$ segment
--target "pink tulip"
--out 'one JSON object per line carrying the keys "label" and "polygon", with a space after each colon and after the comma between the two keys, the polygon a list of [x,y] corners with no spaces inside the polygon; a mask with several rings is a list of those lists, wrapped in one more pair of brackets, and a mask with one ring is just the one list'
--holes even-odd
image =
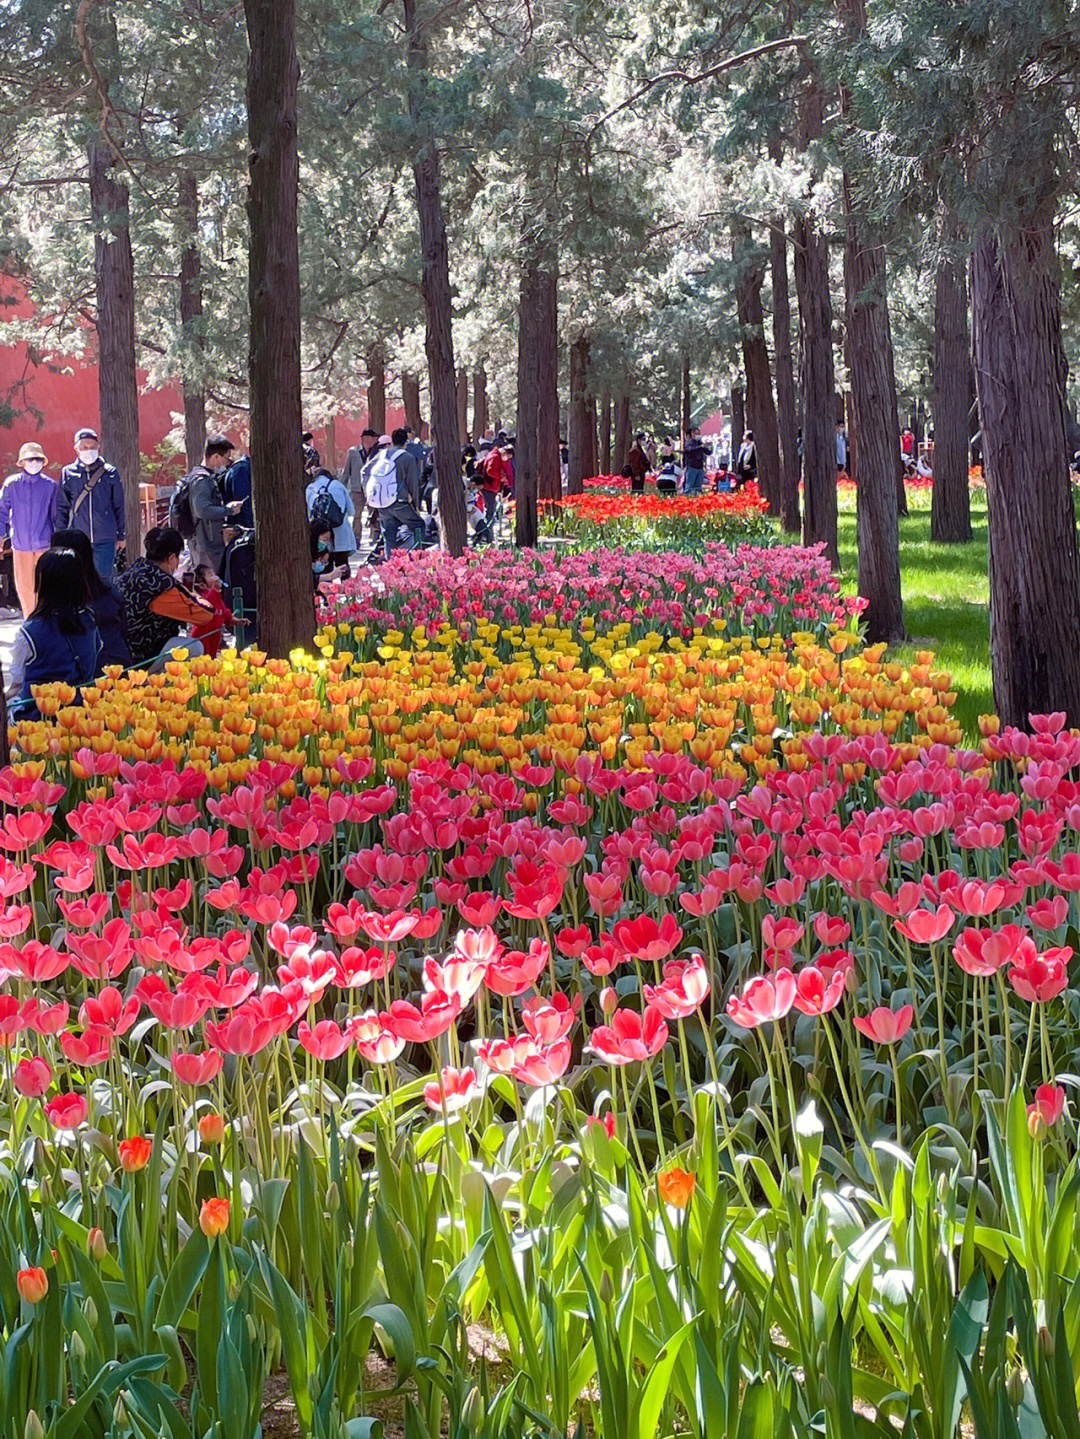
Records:
{"label": "pink tulip", "polygon": [[475,1069],[469,1068],[458,1070],[448,1066],[443,1068],[438,1082],[428,1083],[424,1088],[424,1099],[429,1108],[449,1115],[465,1108],[478,1091]]}
{"label": "pink tulip", "polygon": [[663,969],[664,983],[657,986],[643,985],[643,996],[647,1005],[657,1010],[668,1020],[675,1021],[686,1018],[699,1010],[709,992],[710,986],[708,973],[700,957],[696,955],[689,959],[669,961]]}
{"label": "pink tulip", "polygon": [[878,1006],[868,1016],[855,1016],[852,1021],[859,1032],[878,1044],[894,1045],[904,1038],[910,1028],[914,1014],[913,1006],[906,1004],[895,1011],[883,1006]]}
{"label": "pink tulip", "polygon": [[351,1036],[347,1031],[343,1033],[341,1029],[333,1020],[324,1019],[312,1027],[302,1020],[296,1031],[298,1041],[303,1049],[321,1062],[329,1062],[339,1057],[351,1044]]}
{"label": "pink tulip", "polygon": [[221,1071],[224,1062],[222,1054],[214,1050],[207,1050],[200,1052],[174,1051],[170,1058],[170,1063],[174,1073],[179,1080],[194,1087],[200,1087],[210,1083]]}
{"label": "pink tulip", "polygon": [[628,1009],[617,1009],[610,1015],[610,1024],[599,1026],[593,1030],[588,1049],[607,1063],[619,1066],[648,1059],[656,1055],[667,1042],[669,1031],[660,1014],[654,1009],[647,1009],[644,1016]]}
{"label": "pink tulip", "polygon": [[52,1069],[45,1059],[39,1057],[23,1058],[16,1064],[12,1076],[12,1082],[19,1093],[28,1098],[42,1098],[47,1092],[52,1080]]}
{"label": "pink tulip", "polygon": [[793,1002],[795,1008],[806,1015],[817,1016],[830,1012],[839,1004],[845,990],[846,974],[842,968],[836,968],[828,975],[815,966],[806,966],[795,975],[796,991]]}
{"label": "pink tulip", "polygon": [[905,921],[898,920],[895,925],[896,929],[913,943],[926,944],[934,944],[943,938],[952,927],[955,921],[955,914],[947,904],[940,904],[936,911],[921,909],[913,910]]}
{"label": "pink tulip", "polygon": [[1045,1003],[1061,994],[1068,985],[1067,962],[1072,953],[1071,948],[1063,947],[1029,958],[1023,963],[1014,964],[1009,973],[1010,983],[1019,997],[1030,1003]]}
{"label": "pink tulip", "polygon": [[726,1011],[729,1018],[742,1028],[753,1028],[767,1022],[774,1022],[784,1018],[793,1006],[796,992],[796,982],[791,970],[781,968],[771,978],[755,977],[746,982],[740,996],[733,995],[728,999]]}
{"label": "pink tulip", "polygon": [[974,976],[988,976],[1000,970],[1005,964],[1012,963],[1023,949],[1028,949],[1034,956],[1034,945],[1018,925],[1006,925],[998,931],[968,927],[961,931],[953,948],[953,954],[961,969]]}
{"label": "pink tulip", "polygon": [[45,1113],[51,1125],[58,1130],[73,1131],[77,1129],[85,1122],[88,1112],[88,1105],[84,1096],[74,1093],[60,1093],[44,1105]]}
{"label": "pink tulip", "polygon": [[1034,1101],[1027,1108],[1029,1129],[1036,1137],[1044,1129],[1053,1127],[1061,1117],[1064,1111],[1066,1095],[1063,1087],[1052,1084],[1043,1084],[1036,1089]]}

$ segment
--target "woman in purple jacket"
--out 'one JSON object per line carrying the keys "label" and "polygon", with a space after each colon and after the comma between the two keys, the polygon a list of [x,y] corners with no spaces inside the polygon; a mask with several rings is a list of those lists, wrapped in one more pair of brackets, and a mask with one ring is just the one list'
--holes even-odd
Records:
{"label": "woman in purple jacket", "polygon": [[38,558],[48,549],[55,525],[59,490],[56,481],[44,473],[46,455],[39,445],[29,442],[21,447],[18,458],[19,470],[4,481],[0,494],[0,538],[12,548],[15,585],[23,615],[28,617],[35,607],[35,569]]}

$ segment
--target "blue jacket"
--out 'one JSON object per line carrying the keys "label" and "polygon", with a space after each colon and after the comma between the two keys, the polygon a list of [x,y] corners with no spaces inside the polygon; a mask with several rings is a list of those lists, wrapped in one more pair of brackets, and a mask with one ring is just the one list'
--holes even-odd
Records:
{"label": "blue jacket", "polygon": [[[56,528],[74,528],[87,534],[92,544],[102,544],[116,541],[125,537],[125,500],[122,482],[116,469],[100,459],[89,470],[80,460],[66,466],[62,472],[57,508]],[[91,486],[88,496],[81,500],[84,490]]]}
{"label": "blue jacket", "polygon": [[71,634],[63,634],[55,617],[27,619],[16,634],[12,652],[10,681],[15,692],[12,711],[17,716],[37,712],[31,688],[35,685],[62,682],[75,686],[86,684],[97,675],[101,641],[91,610],[84,609],[79,612],[81,627]]}
{"label": "blue jacket", "polygon": [[235,519],[235,524],[242,528],[252,528],[254,524],[253,512],[251,464],[250,457],[244,456],[232,464],[226,472],[223,487],[226,502],[241,500],[245,502]]}
{"label": "blue jacket", "polygon": [[47,549],[54,531],[59,491],[56,481],[44,473],[33,475],[20,470],[5,480],[0,491],[0,538],[10,538],[13,550],[34,552]]}

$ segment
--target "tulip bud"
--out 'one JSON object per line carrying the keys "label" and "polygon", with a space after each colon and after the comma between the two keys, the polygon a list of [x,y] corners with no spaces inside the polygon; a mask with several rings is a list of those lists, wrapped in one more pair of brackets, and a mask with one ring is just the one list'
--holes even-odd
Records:
{"label": "tulip bud", "polygon": [[836,1400],[835,1389],[831,1382],[827,1377],[823,1376],[820,1382],[820,1392],[823,1407],[827,1410],[831,1409],[834,1405]]}
{"label": "tulip bud", "polygon": [[245,1316],[248,1335],[251,1343],[256,1343],[257,1339],[257,1327],[253,1317],[249,1312]]}
{"label": "tulip bud", "polygon": [[124,1400],[124,1395],[122,1391],[115,1402],[113,1413],[113,1423],[116,1428],[123,1429],[128,1427],[128,1417]]}
{"label": "tulip bud", "polygon": [[69,1344],[69,1350],[72,1357],[77,1360],[81,1361],[86,1355],[86,1346],[79,1332],[76,1330],[72,1332]]}
{"label": "tulip bud", "polygon": [[599,1287],[599,1296],[602,1302],[606,1304],[610,1303],[614,1296],[614,1286],[609,1272],[605,1269],[601,1276]]}
{"label": "tulip bud", "polygon": [[45,1439],[45,1430],[42,1422],[36,1411],[31,1409],[27,1415],[24,1427],[24,1439]]}
{"label": "tulip bud", "polygon": [[601,992],[600,1001],[602,1013],[606,1016],[610,1016],[618,1006],[618,997],[614,988],[610,986],[606,986]]}
{"label": "tulip bud", "polygon": [[87,1238],[87,1247],[88,1255],[98,1263],[102,1262],[107,1252],[106,1240],[102,1230],[96,1226],[89,1230]]}
{"label": "tulip bud", "polygon": [[482,1398],[478,1387],[474,1384],[470,1388],[462,1407],[461,1418],[468,1432],[477,1434],[480,1430],[484,1419]]}
{"label": "tulip bud", "polygon": [[213,1146],[219,1145],[223,1142],[225,1134],[225,1125],[222,1116],[214,1112],[202,1115],[199,1121],[198,1127],[201,1141],[205,1144]]}
{"label": "tulip bud", "polygon": [[84,1314],[90,1327],[95,1329],[98,1322],[99,1316],[96,1305],[91,1296],[88,1296],[84,1305]]}
{"label": "tulip bud", "polygon": [[1046,1326],[1042,1325],[1039,1329],[1038,1334],[1038,1342],[1043,1353],[1047,1358],[1051,1358],[1055,1355],[1056,1345],[1054,1336]]}
{"label": "tulip bud", "polygon": [[327,1190],[326,1199],[326,1207],[329,1214],[335,1214],[340,1208],[341,1204],[340,1191],[337,1181],[332,1181]]}
{"label": "tulip bud", "polygon": [[827,1348],[825,1343],[821,1342],[817,1351],[816,1366],[819,1372],[825,1369],[827,1362]]}
{"label": "tulip bud", "polygon": [[1025,1383],[1021,1371],[1017,1368],[1011,1368],[1006,1384],[1006,1391],[1010,1402],[1014,1408],[1018,1407],[1023,1400],[1025,1392]]}

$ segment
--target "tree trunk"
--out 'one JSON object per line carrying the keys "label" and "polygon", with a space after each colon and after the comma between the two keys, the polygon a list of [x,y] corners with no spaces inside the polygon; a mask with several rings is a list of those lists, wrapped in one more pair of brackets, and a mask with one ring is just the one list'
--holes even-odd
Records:
{"label": "tree trunk", "polygon": [[[804,468],[803,540],[808,545],[822,543],[831,562],[838,565],[834,400],[835,389],[832,344],[833,313],[829,284],[828,243],[808,209],[797,215],[794,226],[796,287],[800,319],[800,367]],[[799,97],[799,145],[804,150],[821,134],[825,93],[815,81],[806,86]]]}
{"label": "tree trunk", "polygon": [[560,423],[558,381],[557,279],[554,241],[552,237],[548,242],[543,267],[538,275],[538,327],[539,385],[537,444],[538,493],[542,500],[559,500],[562,493],[560,453]]}
{"label": "tree trunk", "polygon": [[467,542],[467,528],[457,431],[457,407],[452,329],[452,305],[446,224],[441,195],[438,151],[425,114],[426,88],[428,81],[428,29],[417,23],[417,0],[403,0],[407,44],[408,100],[410,118],[419,140],[413,163],[421,244],[423,292],[436,484],[439,492],[439,521],[444,546],[452,555],[464,554]]}
{"label": "tree trunk", "polygon": [[600,442],[599,447],[598,473],[609,476],[612,472],[611,419],[612,406],[610,390],[605,387],[601,397],[599,419]]}
{"label": "tree trunk", "polygon": [[367,395],[368,417],[368,426],[380,435],[386,431],[386,378],[385,361],[381,348],[374,347],[369,351],[367,360],[368,376]]}
{"label": "tree trunk", "polygon": [[933,484],[931,504],[931,540],[947,543],[967,543],[971,538],[968,448],[971,370],[968,307],[964,267],[956,256],[948,253],[938,264],[935,283],[934,352],[934,437]]}
{"label": "tree trunk", "polygon": [[406,424],[418,437],[421,433],[423,424],[420,403],[420,386],[419,379],[411,373],[403,372],[401,377],[402,395]]}
{"label": "tree trunk", "polygon": [[1054,235],[1053,199],[1045,202],[1019,238],[1010,244],[987,231],[977,237],[972,260],[972,324],[985,466],[990,552],[990,631],[995,707],[1004,724],[1026,725],[1029,714],[1063,711],[1070,726],[1080,725],[1080,584],[1076,527],[1067,459],[1063,384],[1066,365],[1062,343],[1058,265]]}
{"label": "tree trunk", "polygon": [[183,390],[186,462],[189,471],[202,461],[206,437],[206,411],[203,378],[203,358],[204,344],[201,331],[202,301],[201,266],[198,239],[199,230],[197,177],[193,171],[183,170],[178,179],[178,217],[184,241],[180,256],[179,279],[179,303],[183,350]]}
{"label": "tree trunk", "polygon": [[100,446],[103,457],[117,468],[124,486],[126,539],[133,559],[141,552],[140,467],[138,397],[135,340],[134,274],[129,222],[128,187],[115,176],[116,157],[104,140],[94,140],[89,148],[89,184],[95,244],[95,275],[100,417]]}
{"label": "tree trunk", "polygon": [[797,416],[792,346],[790,300],[786,235],[779,219],[770,227],[770,263],[773,303],[773,339],[776,379],[776,401],[780,455],[780,468],[777,495],[782,527],[788,533],[798,533],[800,528],[799,501],[800,464],[797,445]]}
{"label": "tree trunk", "polygon": [[858,569],[859,594],[868,602],[863,618],[870,642],[898,640],[904,636],[900,575],[898,505],[896,470],[898,447],[896,395],[892,387],[884,250],[869,234],[866,222],[855,212],[850,180],[845,172],[843,182],[846,229],[844,264],[847,324],[852,389],[849,422],[857,448],[853,451],[857,496]]}
{"label": "tree trunk", "polygon": [[588,448],[586,457],[589,477],[598,474],[598,429],[597,400],[595,395],[589,395],[587,399],[587,410],[586,437]]}
{"label": "tree trunk", "polygon": [[587,433],[589,417],[586,392],[588,364],[588,339],[582,334],[571,344],[569,358],[568,466],[567,491],[570,495],[583,493],[583,482],[588,472],[587,468],[589,445]]}
{"label": "tree trunk", "polygon": [[612,473],[621,474],[627,464],[630,445],[630,396],[625,393],[619,396],[616,409],[615,426],[615,436]]}
{"label": "tree trunk", "polygon": [[300,287],[297,224],[298,162],[297,139],[297,90],[299,71],[296,49],[295,0],[245,0],[249,50],[247,93],[250,150],[249,165],[250,444],[256,524],[256,558],[260,645],[274,656],[285,657],[295,648],[311,644],[315,626],[308,525],[302,495],[300,336]]}
{"label": "tree trunk", "polygon": [[458,426],[459,447],[465,445],[468,439],[468,413],[469,379],[467,370],[463,367],[458,370],[457,379],[456,394]]}
{"label": "tree trunk", "polygon": [[680,410],[681,437],[685,440],[689,433],[691,422],[691,398],[690,365],[689,357],[684,355],[682,362]]}
{"label": "tree trunk", "polygon": [[779,516],[779,483],[780,461],[778,427],[764,326],[761,292],[764,276],[764,261],[753,252],[748,229],[740,224],[733,234],[735,259],[741,266],[736,285],[736,300],[746,382],[746,401],[757,452],[759,486],[769,502],[769,514]]}
{"label": "tree trunk", "polygon": [[517,396],[518,402],[514,473],[515,477],[515,544],[520,547],[535,547],[537,540],[537,511],[538,477],[537,472],[539,407],[538,282],[534,259],[530,257],[522,264],[520,277],[517,373]]}
{"label": "tree trunk", "polygon": [[731,464],[734,469],[735,460],[746,429],[745,398],[743,386],[733,386],[731,392]]}
{"label": "tree trunk", "polygon": [[488,424],[487,379],[483,362],[475,368],[473,379],[473,441],[477,443],[486,435]]}

